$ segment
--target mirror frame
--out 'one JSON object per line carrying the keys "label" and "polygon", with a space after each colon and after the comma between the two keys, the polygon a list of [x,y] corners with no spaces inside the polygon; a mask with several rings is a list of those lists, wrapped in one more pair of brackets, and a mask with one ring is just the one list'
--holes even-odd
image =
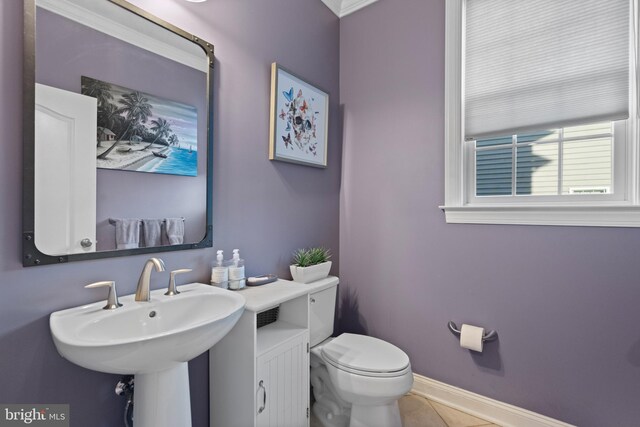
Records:
{"label": "mirror frame", "polygon": [[176,245],[102,251],[74,254],[48,255],[39,251],[35,244],[34,224],[35,220],[35,165],[35,85],[36,0],[24,0],[24,16],[23,103],[23,174],[22,223],[22,262],[24,267],[127,256],[134,255],[213,247],[212,236],[213,227],[212,222],[213,137],[213,103],[214,49],[213,45],[159,18],[124,0],[105,0],[123,8],[134,14],[200,46],[205,53],[209,62],[207,81],[207,128],[206,143],[207,149],[206,172],[206,234],[200,242]]}

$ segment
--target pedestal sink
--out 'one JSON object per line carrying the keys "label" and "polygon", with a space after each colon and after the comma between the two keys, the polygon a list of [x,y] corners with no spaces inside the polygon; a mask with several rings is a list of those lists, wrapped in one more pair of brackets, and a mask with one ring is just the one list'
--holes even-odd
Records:
{"label": "pedestal sink", "polygon": [[228,333],[241,316],[245,303],[244,297],[238,293],[199,283],[179,287],[180,294],[175,296],[164,296],[164,289],[151,292],[151,302],[134,302],[134,294],[119,298],[123,306],[113,310],[102,310],[105,301],[51,313],[50,327],[54,341],[59,353],[68,360],[82,367],[107,373],[135,375],[134,427],[191,427],[191,422],[188,371],[187,362],[206,351]]}

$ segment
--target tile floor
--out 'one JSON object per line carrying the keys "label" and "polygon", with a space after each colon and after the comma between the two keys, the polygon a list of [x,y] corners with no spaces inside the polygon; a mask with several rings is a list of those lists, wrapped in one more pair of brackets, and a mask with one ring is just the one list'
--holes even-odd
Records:
{"label": "tile floor", "polygon": [[495,424],[457,410],[415,394],[409,393],[400,399],[399,403],[402,420],[404,427],[500,427]]}
{"label": "tile floor", "polygon": [[[409,393],[400,399],[399,404],[402,419],[403,427],[499,427],[497,425],[436,402],[427,399],[421,396],[411,393]],[[322,427],[319,421],[312,414],[310,427]]]}

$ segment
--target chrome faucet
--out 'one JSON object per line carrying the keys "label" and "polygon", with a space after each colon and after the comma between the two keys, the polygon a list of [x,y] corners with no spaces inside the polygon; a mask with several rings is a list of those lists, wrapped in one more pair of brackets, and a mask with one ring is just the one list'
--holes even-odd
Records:
{"label": "chrome faucet", "polygon": [[151,258],[146,261],[138,282],[135,298],[135,301],[141,301],[146,302],[150,301],[150,281],[151,271],[154,266],[156,271],[160,272],[165,270],[165,266],[163,261],[158,258]]}

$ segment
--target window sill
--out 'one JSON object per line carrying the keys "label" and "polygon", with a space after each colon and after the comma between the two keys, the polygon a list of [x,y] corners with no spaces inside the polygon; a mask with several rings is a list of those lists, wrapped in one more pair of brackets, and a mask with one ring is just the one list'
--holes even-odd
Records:
{"label": "window sill", "polygon": [[445,213],[447,223],[497,224],[520,225],[547,225],[570,226],[621,227],[640,227],[640,206],[634,205],[601,205],[597,206],[587,205],[521,206],[468,205],[464,206],[439,206]]}

